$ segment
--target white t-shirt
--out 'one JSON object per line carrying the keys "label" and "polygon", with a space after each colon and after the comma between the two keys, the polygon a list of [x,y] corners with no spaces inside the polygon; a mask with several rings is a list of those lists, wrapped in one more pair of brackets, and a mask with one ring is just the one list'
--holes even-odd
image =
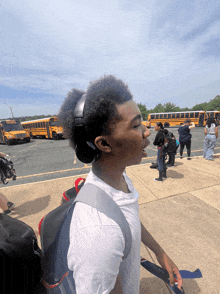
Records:
{"label": "white t-shirt", "polygon": [[215,130],[216,126],[213,122],[209,128],[207,124],[206,126],[207,130],[207,134],[211,134],[209,133],[214,134],[215,134]]}
{"label": "white t-shirt", "polygon": [[139,216],[138,194],[128,176],[124,172],[123,175],[125,180],[131,193],[125,193],[115,189],[110,186],[97,177],[91,170],[88,175],[85,183],[95,184],[105,191],[119,206],[124,214],[130,226],[132,237],[132,247],[130,252],[126,259],[122,260],[125,241],[120,227],[111,219],[96,209],[84,203],[77,203],[74,209],[70,227],[70,244],[67,257],[69,269],[73,271],[73,276],[75,281],[77,294],[107,294],[113,289],[116,281],[117,275],[120,274],[123,290],[123,294],[138,294],[140,282],[140,256],[141,230]]}

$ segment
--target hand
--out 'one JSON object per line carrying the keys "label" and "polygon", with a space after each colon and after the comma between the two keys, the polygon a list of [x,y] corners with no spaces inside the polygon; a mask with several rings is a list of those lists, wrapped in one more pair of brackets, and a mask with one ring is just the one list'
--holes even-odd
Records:
{"label": "hand", "polygon": [[169,274],[170,282],[171,286],[173,286],[175,282],[174,274],[175,274],[177,278],[178,287],[181,291],[182,283],[182,278],[177,267],[174,263],[168,256],[165,252],[163,252],[159,255],[156,255],[158,261],[163,268],[166,269]]}

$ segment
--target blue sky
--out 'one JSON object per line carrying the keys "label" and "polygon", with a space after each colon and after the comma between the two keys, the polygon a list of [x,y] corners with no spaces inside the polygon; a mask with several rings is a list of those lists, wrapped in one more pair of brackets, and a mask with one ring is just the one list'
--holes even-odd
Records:
{"label": "blue sky", "polygon": [[172,102],[181,107],[191,107],[198,103],[207,102],[220,94],[220,7],[217,1],[211,0],[207,1],[143,0],[48,0],[2,0],[0,8],[0,32],[1,36],[0,53],[0,118],[11,117],[9,105],[12,109],[14,116],[19,116],[56,114],[68,91],[73,88],[86,89],[90,81],[106,74],[112,74],[122,79],[128,84],[136,102],[145,104],[148,109],[155,107],[159,103]]}

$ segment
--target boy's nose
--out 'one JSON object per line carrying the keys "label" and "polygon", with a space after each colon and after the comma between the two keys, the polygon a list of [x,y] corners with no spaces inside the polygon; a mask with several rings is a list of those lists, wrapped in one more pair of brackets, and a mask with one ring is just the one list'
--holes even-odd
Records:
{"label": "boy's nose", "polygon": [[144,132],[144,136],[145,138],[150,136],[151,134],[150,130],[147,128],[146,128]]}

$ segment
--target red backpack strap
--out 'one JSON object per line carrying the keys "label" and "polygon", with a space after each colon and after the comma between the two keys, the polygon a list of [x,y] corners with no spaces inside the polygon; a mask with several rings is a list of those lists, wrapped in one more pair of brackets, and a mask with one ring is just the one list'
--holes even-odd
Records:
{"label": "red backpack strap", "polygon": [[83,178],[78,178],[75,182],[75,188],[77,193],[77,195],[80,190],[78,187],[79,183],[82,181],[86,182],[84,181],[87,179]]}
{"label": "red backpack strap", "polygon": [[66,197],[65,190],[63,193],[63,198],[67,201],[68,201],[70,200]]}
{"label": "red backpack strap", "polygon": [[38,230],[39,236],[41,231],[41,227],[44,217],[46,216],[44,216],[40,221],[38,225]]}

